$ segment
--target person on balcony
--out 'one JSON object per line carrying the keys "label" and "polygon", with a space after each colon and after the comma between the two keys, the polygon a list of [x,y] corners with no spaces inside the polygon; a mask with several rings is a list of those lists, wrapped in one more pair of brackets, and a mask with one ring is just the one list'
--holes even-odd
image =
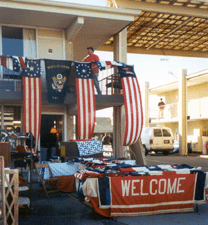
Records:
{"label": "person on balcony", "polygon": [[[94,80],[95,87],[97,91],[98,95],[101,95],[101,91],[100,89],[98,80],[99,70],[96,64],[97,63],[92,63],[92,72]],[[93,62],[98,61],[100,60],[98,56],[95,53],[94,55],[94,51],[93,47],[89,47],[87,48],[88,52],[88,56],[84,59],[84,62]]]}
{"label": "person on balcony", "polygon": [[165,105],[165,104],[162,99],[163,98],[160,98],[160,102],[158,104],[159,110],[158,115],[158,119],[163,118],[164,111]]}

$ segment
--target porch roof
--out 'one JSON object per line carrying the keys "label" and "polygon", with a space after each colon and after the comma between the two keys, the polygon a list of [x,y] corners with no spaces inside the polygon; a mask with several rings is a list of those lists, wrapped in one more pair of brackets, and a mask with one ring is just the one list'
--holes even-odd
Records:
{"label": "porch roof", "polygon": [[[128,53],[150,54],[161,55],[187,56],[192,57],[208,57],[208,38],[207,34],[208,30],[208,0],[108,0],[108,4],[112,7],[131,9],[138,9],[142,11],[128,27],[127,30],[127,39]],[[113,36],[99,49],[102,50],[113,50]]]}
{"label": "porch roof", "polygon": [[106,42],[109,38],[122,30],[134,20],[134,16],[139,14],[140,10],[117,9],[106,7],[88,6],[86,5],[69,3],[46,0],[0,0],[0,24],[6,25],[23,26],[33,27],[50,28],[63,29],[70,33],[67,38],[69,42],[73,42],[74,52],[74,60],[79,61],[83,59],[86,55],[86,46],[92,46],[96,49]]}

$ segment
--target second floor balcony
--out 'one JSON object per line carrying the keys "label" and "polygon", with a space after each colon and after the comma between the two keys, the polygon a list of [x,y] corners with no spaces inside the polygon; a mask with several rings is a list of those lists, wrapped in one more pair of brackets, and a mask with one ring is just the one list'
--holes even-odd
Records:
{"label": "second floor balcony", "polygon": [[[101,71],[99,75],[99,84],[101,91],[102,95],[98,95],[95,89],[96,101],[96,108],[99,109],[116,106],[123,105],[124,102],[120,78],[118,75],[114,74],[114,69],[109,69],[111,70]],[[22,104],[23,97],[22,76],[18,75],[5,73],[2,66],[0,66],[0,100],[3,104],[5,101],[13,104],[14,103]],[[75,76],[74,72],[72,67],[72,69],[68,83],[67,93],[64,104],[72,105],[74,106],[70,108],[76,108],[76,87]],[[47,103],[47,96],[48,92],[47,87],[47,81],[46,77],[44,61],[41,59],[41,75],[42,97],[43,102]],[[71,112],[75,114],[75,111]]]}
{"label": "second floor balcony", "polygon": [[[205,98],[194,99],[188,100],[187,103],[187,120],[191,120],[208,119],[208,106],[207,101],[208,103],[208,97],[203,97]],[[159,120],[158,116],[159,110],[150,110],[149,113],[149,118],[151,119],[151,123],[173,122],[178,122],[179,110],[179,108],[178,103],[175,103],[171,104],[166,104],[163,114],[163,118],[160,118]]]}

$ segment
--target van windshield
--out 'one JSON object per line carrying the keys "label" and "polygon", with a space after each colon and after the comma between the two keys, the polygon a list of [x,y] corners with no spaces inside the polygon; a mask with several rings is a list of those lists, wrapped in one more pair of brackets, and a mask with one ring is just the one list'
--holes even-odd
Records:
{"label": "van windshield", "polygon": [[162,137],[162,134],[161,129],[154,129],[154,137]]}
{"label": "van windshield", "polygon": [[163,136],[166,137],[171,137],[171,134],[169,130],[163,129]]}

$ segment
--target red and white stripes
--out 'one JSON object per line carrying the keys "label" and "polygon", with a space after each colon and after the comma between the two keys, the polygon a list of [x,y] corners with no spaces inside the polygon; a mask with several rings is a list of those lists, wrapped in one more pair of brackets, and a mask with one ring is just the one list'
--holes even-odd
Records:
{"label": "red and white stripes", "polygon": [[125,146],[130,145],[138,141],[140,137],[142,129],[143,124],[143,120],[142,103],[140,89],[139,84],[137,78],[133,77],[122,77],[121,80],[123,90],[125,109],[125,131],[123,145]]}
{"label": "red and white stripes", "polygon": [[78,113],[78,139],[81,140],[91,139],[94,133],[95,123],[96,105],[95,101],[94,84],[94,80],[92,79],[84,79],[76,78],[77,95]]}
{"label": "red and white stripes", "polygon": [[36,140],[36,145],[37,147],[38,143],[40,133],[41,113],[41,104],[42,100],[41,87],[41,79],[39,78],[33,78],[23,77],[23,91],[24,111],[24,132],[26,133],[30,131],[31,131],[34,136]]}

